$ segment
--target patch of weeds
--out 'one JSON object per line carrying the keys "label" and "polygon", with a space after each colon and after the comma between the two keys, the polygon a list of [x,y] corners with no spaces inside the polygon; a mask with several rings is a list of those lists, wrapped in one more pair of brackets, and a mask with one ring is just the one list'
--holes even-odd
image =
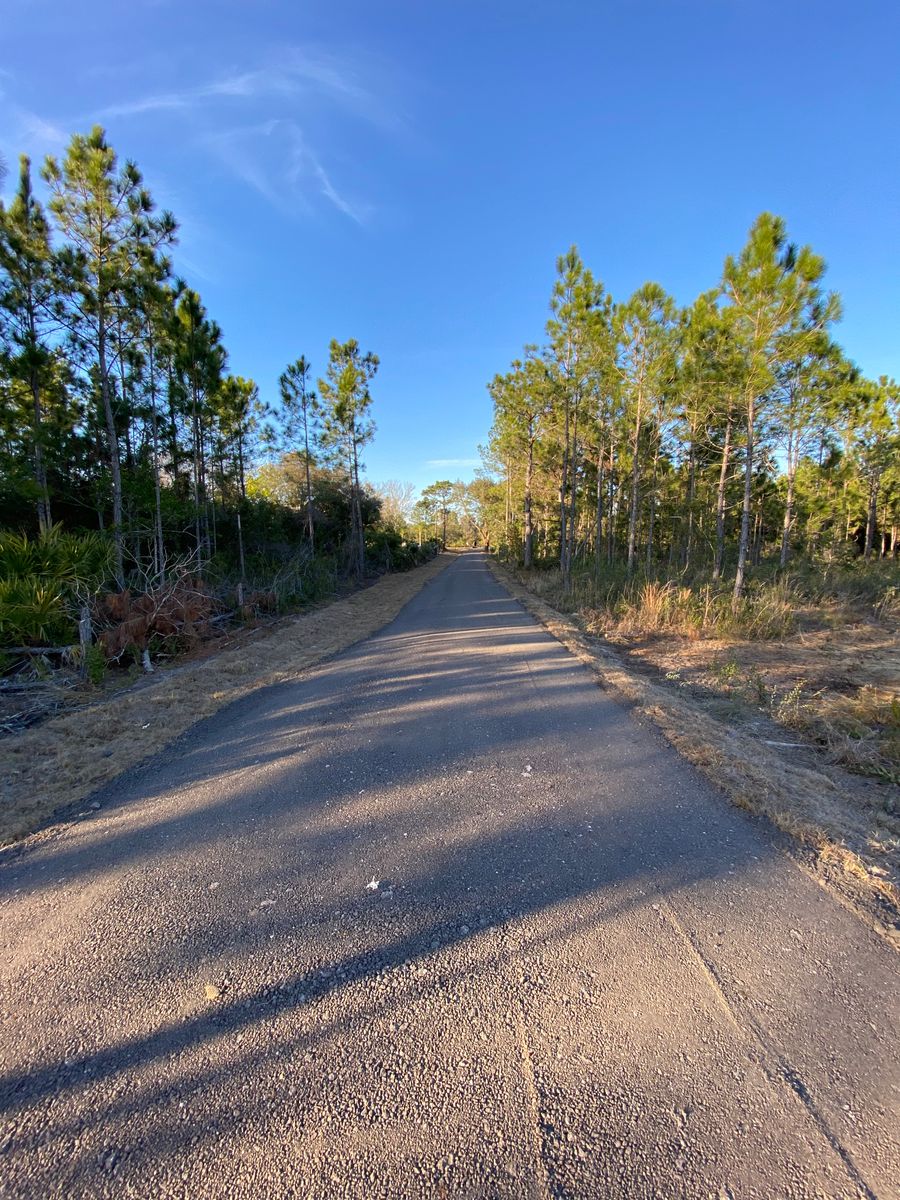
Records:
{"label": "patch of weeds", "polygon": [[774,688],[770,690],[758,667],[752,666],[747,670],[741,685],[741,689],[751,703],[755,704],[759,707],[767,710],[771,708],[771,702],[775,692]]}
{"label": "patch of weeds", "polygon": [[802,723],[802,714],[812,708],[811,704],[805,700],[804,682],[798,681],[791,689],[779,696],[776,688],[773,688],[770,703],[770,709],[775,719],[784,724],[794,726]]}
{"label": "patch of weeds", "polygon": [[725,662],[718,660],[712,664],[710,669],[712,674],[719,684],[730,691],[738,684],[740,673],[740,665],[734,657],[729,657]]}
{"label": "patch of weeds", "polygon": [[107,669],[106,657],[101,647],[94,642],[86,647],[84,664],[86,677],[92,685],[98,686],[103,683]]}

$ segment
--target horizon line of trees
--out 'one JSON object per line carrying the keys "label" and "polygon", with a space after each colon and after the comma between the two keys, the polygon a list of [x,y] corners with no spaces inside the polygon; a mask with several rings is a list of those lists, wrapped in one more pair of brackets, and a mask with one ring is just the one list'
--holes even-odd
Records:
{"label": "horizon line of trees", "polygon": [[491,499],[501,538],[526,566],[555,560],[568,590],[576,567],[601,575],[606,569],[689,572],[703,568],[717,581],[733,571],[733,603],[740,604],[750,569],[771,551],[783,568],[796,552],[815,557],[855,543],[864,559],[897,555],[900,541],[900,389],[891,378],[866,379],[831,337],[842,310],[838,295],[824,289],[825,261],[809,248],[791,243],[783,219],[765,212],[754,222],[742,252],[726,259],[719,284],[680,309],[658,283],[646,283],[625,301],[616,302],[573,247],[558,260],[544,345],[532,345],[488,386],[495,412],[488,444],[482,451],[486,476],[497,484]]}

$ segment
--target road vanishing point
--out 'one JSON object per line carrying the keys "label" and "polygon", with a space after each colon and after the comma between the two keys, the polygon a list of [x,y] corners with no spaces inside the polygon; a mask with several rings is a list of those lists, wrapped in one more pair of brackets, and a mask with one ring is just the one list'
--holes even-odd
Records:
{"label": "road vanishing point", "polygon": [[731,805],[648,725],[630,714],[505,592],[476,551],[459,555],[381,632],[289,684],[262,689],[202,722],[155,758],[96,795],[100,808],[6,852],[1,869],[0,1197],[7,1198],[477,1197],[676,1198],[719,1200],[900,1197],[897,953],[787,856],[768,827]]}

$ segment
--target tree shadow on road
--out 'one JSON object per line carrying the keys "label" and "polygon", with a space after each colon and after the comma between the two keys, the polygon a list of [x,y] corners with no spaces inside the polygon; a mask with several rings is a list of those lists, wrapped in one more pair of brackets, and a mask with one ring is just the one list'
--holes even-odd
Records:
{"label": "tree shadow on road", "polygon": [[[597,690],[590,676],[492,585],[475,607],[448,599],[440,630],[430,628],[424,602],[374,639],[300,681],[255,694],[203,722],[163,755],[98,794],[101,811],[52,840],[33,842],[5,865],[0,892],[8,901],[42,903],[64,880],[75,891],[89,883],[108,888],[101,925],[113,944],[91,944],[79,971],[69,954],[30,996],[35,1012],[16,1016],[32,1029],[27,1057],[8,1062],[0,1081],[0,1104],[16,1127],[4,1150],[13,1172],[39,1144],[57,1172],[43,1183],[101,1191],[112,1179],[137,1181],[150,1165],[210,1146],[259,1121],[261,1103],[327,1113],[333,1089],[361,1091],[360,1071],[389,1108],[398,1032],[409,1013],[435,1012],[458,991],[460,1034],[479,1032],[478,1007],[468,1002],[481,988],[497,1004],[512,986],[526,991],[540,961],[563,959],[574,939],[603,967],[614,959],[623,927],[652,953],[659,906],[695,888],[765,890],[777,851],[758,823],[732,809],[660,740]],[[361,1099],[360,1121],[379,1121]],[[208,981],[219,991],[211,1002],[203,994]]]}

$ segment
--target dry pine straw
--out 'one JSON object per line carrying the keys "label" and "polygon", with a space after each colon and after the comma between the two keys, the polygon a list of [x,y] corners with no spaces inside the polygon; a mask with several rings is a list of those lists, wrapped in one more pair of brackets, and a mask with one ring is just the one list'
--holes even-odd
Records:
{"label": "dry pine straw", "polygon": [[492,558],[488,561],[497,578],[550,633],[599,677],[597,682],[657,724],[669,742],[742,808],[763,816],[797,841],[797,861],[806,869],[813,868],[819,881],[833,884],[843,901],[848,902],[894,945],[900,947],[900,890],[871,869],[882,870],[870,849],[873,829],[869,815],[845,800],[838,782],[825,773],[787,760],[755,738],[700,711],[690,700],[628,670],[616,655],[593,642],[570,620],[528,590]]}
{"label": "dry pine straw", "polygon": [[387,624],[418,591],[452,561],[452,554],[442,554],[430,563],[403,573],[385,576],[374,585],[308,613],[280,622],[266,633],[206,659],[162,673],[152,682],[137,686],[88,707],[49,720],[22,735],[0,743],[0,846],[42,827],[58,808],[79,802],[102,785],[164,748],[194,723],[257,688],[292,680],[298,673],[342,651]]}

